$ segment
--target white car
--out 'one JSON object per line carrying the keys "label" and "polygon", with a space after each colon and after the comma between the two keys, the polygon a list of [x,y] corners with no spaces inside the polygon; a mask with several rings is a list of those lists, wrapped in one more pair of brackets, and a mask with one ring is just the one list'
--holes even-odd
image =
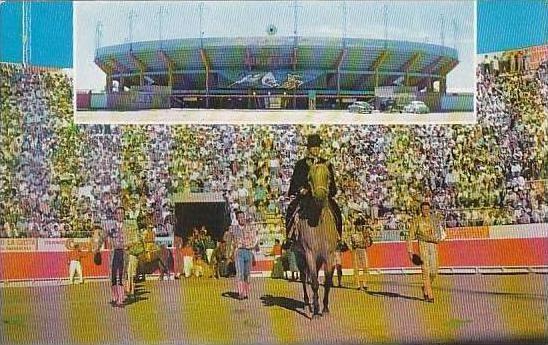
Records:
{"label": "white car", "polygon": [[369,103],[362,101],[357,101],[348,107],[348,111],[351,112],[363,113],[367,113],[371,114],[373,109],[373,108]]}
{"label": "white car", "polygon": [[420,101],[412,101],[412,102],[405,106],[403,110],[406,113],[428,113],[431,111],[428,107],[424,102]]}

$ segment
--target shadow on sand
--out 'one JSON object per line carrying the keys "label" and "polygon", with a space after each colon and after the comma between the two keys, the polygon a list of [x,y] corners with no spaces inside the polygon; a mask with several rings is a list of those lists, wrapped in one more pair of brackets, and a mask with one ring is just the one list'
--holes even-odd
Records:
{"label": "shadow on sand", "polygon": [[304,302],[300,301],[291,298],[280,296],[264,295],[259,299],[261,299],[263,306],[269,307],[276,306],[292,311],[301,315],[307,318],[310,318],[305,311],[306,306]]}
{"label": "shadow on sand", "polygon": [[239,296],[238,293],[232,291],[229,291],[221,293],[221,296],[227,298],[236,299],[234,300],[239,300]]}
{"label": "shadow on sand", "polygon": [[367,291],[366,293],[371,296],[376,297],[381,297],[398,298],[410,300],[423,301],[423,299],[421,298],[404,295],[397,293],[392,292],[372,291]]}
{"label": "shadow on sand", "polygon": [[134,295],[130,295],[126,296],[128,297],[124,303],[126,306],[131,305],[137,303],[141,301],[148,300],[148,297],[146,297],[142,296],[150,293],[150,292],[144,289],[141,284],[136,284],[134,292]]}

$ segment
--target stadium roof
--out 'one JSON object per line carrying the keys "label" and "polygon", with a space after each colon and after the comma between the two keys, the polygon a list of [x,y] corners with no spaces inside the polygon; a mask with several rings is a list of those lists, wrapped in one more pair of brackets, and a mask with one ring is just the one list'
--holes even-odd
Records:
{"label": "stadium roof", "polygon": [[455,49],[439,45],[404,41],[350,38],[292,37],[276,37],[219,38],[199,38],[136,42],[99,48],[96,52],[95,63],[106,73],[116,77],[138,75],[141,71],[146,75],[150,76],[166,74],[170,66],[174,73],[191,75],[200,84],[197,75],[202,74],[207,69],[209,73],[217,73],[221,84],[228,85],[239,77],[235,73],[262,71],[296,71],[310,75],[305,77],[311,84],[311,88],[328,87],[329,81],[315,82],[319,75],[338,73],[344,74],[341,88],[348,89],[363,88],[363,84],[371,84],[374,71],[385,76],[382,85],[389,85],[405,75],[413,76],[416,85],[427,78],[444,76],[458,64],[458,54]]}

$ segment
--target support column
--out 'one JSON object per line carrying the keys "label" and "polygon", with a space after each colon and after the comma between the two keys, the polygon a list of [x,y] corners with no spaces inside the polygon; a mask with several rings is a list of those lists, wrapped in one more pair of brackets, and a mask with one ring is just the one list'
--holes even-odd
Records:
{"label": "support column", "polygon": [[171,89],[173,86],[173,69],[170,63],[170,66],[168,68],[168,85]]}
{"label": "support column", "polygon": [[410,87],[410,78],[409,73],[413,71],[414,70],[416,65],[420,63],[423,54],[420,52],[415,52],[408,61],[407,60],[403,67],[405,70],[405,76],[404,83],[406,87]]}
{"label": "support column", "polygon": [[338,108],[342,110],[342,102],[340,92],[340,82],[341,66],[347,54],[347,50],[344,46],[343,48],[339,54],[335,62],[335,67],[337,71],[336,81],[337,87],[337,96]]}
{"label": "support column", "polygon": [[432,93],[434,91],[434,87],[433,82],[431,77],[429,77],[427,83],[427,91],[428,93]]}
{"label": "support column", "polygon": [[447,85],[446,84],[446,76],[442,76],[439,81],[440,89],[440,93],[442,94],[446,94]]}
{"label": "support column", "polygon": [[340,95],[340,69],[337,69],[337,97],[338,109],[342,109],[342,101]]}
{"label": "support column", "polygon": [[112,74],[110,73],[108,73],[106,79],[106,83],[105,88],[107,93],[111,93],[112,92],[113,82]]}
{"label": "support column", "polygon": [[144,86],[144,74],[147,68],[146,64],[142,61],[136,56],[135,56],[133,52],[129,52],[129,57],[133,62],[135,64],[139,71],[139,84],[141,87]]}
{"label": "support column", "polygon": [[209,83],[210,65],[209,60],[207,57],[205,50],[203,48],[201,49],[200,50],[200,54],[202,62],[205,68],[206,76],[205,80],[206,96],[206,108],[209,108]]}
{"label": "support column", "polygon": [[373,70],[375,72],[374,76],[374,80],[375,88],[378,88],[380,81],[380,77],[379,72],[382,68],[383,64],[390,58],[390,53],[389,51],[385,49],[380,54],[371,65],[369,69],[369,70]]}
{"label": "support column", "polygon": [[175,65],[173,61],[163,50],[159,50],[158,53],[159,56],[162,60],[167,68],[168,72],[168,78],[167,82],[168,86],[172,88],[173,86],[173,75],[174,67]]}

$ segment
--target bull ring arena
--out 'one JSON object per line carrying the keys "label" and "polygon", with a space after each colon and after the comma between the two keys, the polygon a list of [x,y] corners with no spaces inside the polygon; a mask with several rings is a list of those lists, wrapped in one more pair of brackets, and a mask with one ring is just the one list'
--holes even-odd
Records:
{"label": "bull ring arena", "polygon": [[[546,340],[548,249],[546,198],[548,177],[542,163],[548,89],[548,46],[532,48],[532,66],[507,63],[496,78],[486,62],[478,64],[478,126],[386,126],[281,126],[197,125],[193,126],[70,124],[72,80],[60,71],[0,63],[0,86],[8,97],[2,99],[2,119],[9,130],[0,132],[4,150],[0,235],[0,344],[70,343],[85,344],[139,343],[146,344],[317,344],[365,343],[408,344],[546,344]],[[284,153],[281,162],[282,184],[286,184],[294,162],[302,153],[303,134],[313,130],[339,145],[323,147],[335,163],[339,187],[353,193],[339,203],[376,219],[373,244],[368,250],[367,291],[356,289],[351,251],[342,253],[342,285],[331,289],[331,314],[311,321],[303,302],[302,285],[288,278],[271,278],[275,258],[271,255],[274,239],[283,239],[280,208],[261,202],[256,214],[260,232],[260,252],[251,271],[251,293],[247,300],[238,300],[234,277],[214,279],[201,262],[203,276],[192,271],[187,277],[174,278],[185,270],[185,257],[173,235],[190,236],[194,227],[204,224],[214,240],[221,240],[230,207],[241,202],[237,184],[232,183],[251,156],[253,174],[267,178],[271,172],[266,152]],[[90,253],[81,258],[83,284],[69,276],[67,237],[85,247],[92,239],[87,220],[99,216],[101,228],[110,228],[117,199],[124,202],[128,210],[127,227],[135,227],[140,216],[135,210],[153,210],[152,221],[158,234],[155,241],[168,247],[175,259],[165,280],[159,280],[157,271],[136,284],[134,295],[121,309],[110,306],[110,245],[101,248],[102,262],[98,264]],[[426,303],[421,293],[420,269],[409,261],[406,245],[409,193],[413,189],[427,194],[429,182],[438,185],[431,197],[446,214],[447,239],[439,245],[439,275],[433,286],[436,302]],[[510,172],[492,183],[487,167]],[[264,186],[260,180],[248,185],[260,201]],[[366,206],[357,205],[362,195],[384,201]],[[478,195],[471,179],[496,197]],[[515,58],[517,51],[497,54],[504,62]],[[332,155],[332,150],[351,150],[353,155]],[[522,149],[541,161],[527,161]],[[470,170],[471,156],[482,168]],[[420,152],[427,157],[425,167],[418,163]],[[62,202],[47,204],[53,194]],[[445,174],[446,163],[453,167],[451,174]],[[36,112],[28,100],[46,112]],[[211,193],[220,188],[231,193]],[[515,126],[502,130],[513,119]],[[402,175],[416,176],[404,182]],[[483,139],[477,133],[489,133]],[[118,170],[123,180],[116,180]]]}
{"label": "bull ring arena", "polygon": [[349,38],[305,37],[268,37],[235,38],[195,38],[134,42],[98,48],[95,54],[95,63],[105,74],[105,93],[94,94],[90,91],[78,90],[77,105],[79,110],[129,110],[169,108],[230,109],[272,109],[345,110],[354,101],[367,101],[382,110],[382,102],[390,98],[402,106],[413,100],[422,100],[435,113],[473,110],[473,96],[469,94],[447,94],[446,76],[460,63],[457,49],[435,44],[393,40]]}

